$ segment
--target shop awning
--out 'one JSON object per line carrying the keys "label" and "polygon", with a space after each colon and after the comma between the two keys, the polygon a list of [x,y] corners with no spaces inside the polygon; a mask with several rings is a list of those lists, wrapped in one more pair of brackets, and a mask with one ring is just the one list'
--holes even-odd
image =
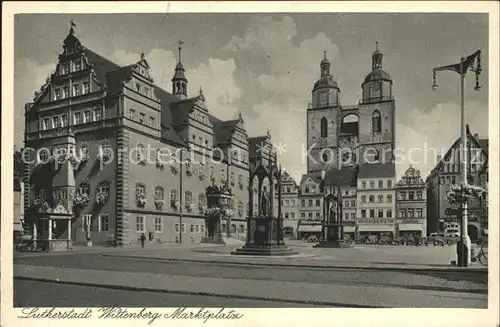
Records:
{"label": "shop awning", "polygon": [[355,227],[353,226],[344,226],[344,233],[355,233]]}
{"label": "shop awning", "polygon": [[395,231],[395,227],[394,225],[380,224],[367,224],[365,225],[359,225],[358,231],[361,232],[393,232]]}
{"label": "shop awning", "polygon": [[400,231],[422,231],[423,229],[423,224],[399,224],[398,227]]}
{"label": "shop awning", "polygon": [[321,225],[301,225],[303,226],[299,226],[297,231],[300,232],[316,232],[320,233],[321,231]]}

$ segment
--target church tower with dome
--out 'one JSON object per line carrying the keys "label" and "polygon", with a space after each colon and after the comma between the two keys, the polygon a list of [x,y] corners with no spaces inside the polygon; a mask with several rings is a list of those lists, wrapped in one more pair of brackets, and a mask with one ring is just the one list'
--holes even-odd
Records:
{"label": "church tower with dome", "polygon": [[326,50],[324,56],[320,64],[320,78],[314,85],[312,92],[312,102],[308,104],[307,115],[307,146],[310,151],[310,157],[307,158],[307,168],[308,172],[316,172],[337,166],[338,125],[340,98],[340,90],[330,71],[331,64],[326,55]]}
{"label": "church tower with dome", "polygon": [[359,105],[359,143],[360,155],[360,164],[369,163],[381,163],[390,164],[394,162],[393,153],[395,145],[395,101],[393,95],[393,82],[390,76],[383,68],[383,53],[379,50],[377,41],[375,50],[372,56],[372,70],[365,78],[362,84],[362,98]]}

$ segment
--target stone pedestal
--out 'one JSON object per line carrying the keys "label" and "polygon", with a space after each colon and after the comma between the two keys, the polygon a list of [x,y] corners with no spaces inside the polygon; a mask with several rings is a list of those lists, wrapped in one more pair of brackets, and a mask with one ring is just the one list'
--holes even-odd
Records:
{"label": "stone pedestal", "polygon": [[316,245],[312,247],[316,248],[351,248],[354,246],[342,237],[340,237],[342,230],[342,226],[334,224],[326,225],[326,231],[327,235],[325,240],[319,241],[321,242]]}
{"label": "stone pedestal", "polygon": [[284,256],[298,254],[297,252],[287,246],[283,240],[282,219],[275,217],[256,217],[252,219],[253,223],[251,228],[248,232],[250,237],[242,248],[240,248],[230,253],[233,255],[244,255],[267,256]]}

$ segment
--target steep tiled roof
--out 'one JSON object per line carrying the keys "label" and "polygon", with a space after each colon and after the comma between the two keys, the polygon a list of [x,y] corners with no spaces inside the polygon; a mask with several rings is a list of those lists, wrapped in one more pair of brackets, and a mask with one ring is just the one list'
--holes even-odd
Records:
{"label": "steep tiled roof", "polygon": [[84,51],[87,58],[92,66],[96,74],[96,78],[102,83],[106,83],[106,75],[107,73],[120,68],[120,66],[89,49],[84,47]]}
{"label": "steep tiled roof", "polygon": [[355,186],[357,181],[357,167],[343,167],[340,169],[336,169],[328,170],[325,175],[325,179],[324,183],[328,186]]}
{"label": "steep tiled roof", "polygon": [[374,164],[363,164],[359,166],[358,178],[362,179],[365,178],[376,178],[395,177],[396,172],[395,171],[395,164],[383,164],[378,163]]}
{"label": "steep tiled roof", "polygon": [[320,183],[322,180],[322,172],[320,171],[316,171],[318,172],[312,172],[307,174],[303,174],[301,178],[300,185],[302,185],[306,180],[310,178],[314,181],[318,183]]}

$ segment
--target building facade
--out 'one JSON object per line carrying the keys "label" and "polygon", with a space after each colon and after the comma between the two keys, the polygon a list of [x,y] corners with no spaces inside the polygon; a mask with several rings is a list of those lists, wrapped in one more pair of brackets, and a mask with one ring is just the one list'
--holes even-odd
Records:
{"label": "building facade", "polygon": [[[460,138],[458,138],[447,151],[443,157],[438,156],[437,160],[437,164],[431,171],[426,180],[427,188],[427,233],[444,232],[446,224],[457,224],[457,212],[456,208],[448,204],[446,200],[446,195],[452,185],[462,183],[461,164]],[[481,186],[481,171],[485,177],[487,173],[488,147],[488,139],[481,139],[478,134],[471,134],[467,126],[467,141],[470,155],[468,161],[468,183]],[[468,232],[472,241],[477,240],[481,235],[482,231],[487,224],[487,213],[482,206],[482,199],[469,201],[468,208]]]}
{"label": "building facade", "polygon": [[397,221],[397,235],[402,237],[406,236],[423,237],[427,237],[427,212],[426,208],[427,204],[426,193],[426,185],[421,177],[420,172],[412,167],[409,167],[396,185],[396,209],[395,213]]}
{"label": "building facade", "polygon": [[[232,206],[234,215],[226,227],[244,235],[249,192],[249,140],[242,115],[233,120],[223,121],[209,113],[201,87],[195,96],[188,96],[188,81],[181,59],[181,46],[179,46],[179,60],[173,72],[171,93],[157,86],[152,79],[148,62],[144,55],[129,65],[121,67],[82,45],[71,27],[58,60],[56,70],[25,107],[25,158],[30,162],[24,169],[26,215],[42,234],[53,228],[52,237],[69,238],[76,242],[85,241],[88,229],[94,243],[113,243],[121,246],[136,245],[144,232],[150,242],[199,242],[205,234],[205,220],[203,214],[206,204],[205,189],[210,185],[228,183],[232,190]],[[71,227],[48,225],[38,218],[44,213],[43,208],[61,206],[74,217]]]}
{"label": "building facade", "polygon": [[368,165],[360,165],[357,181],[357,200],[358,204],[357,223],[359,236],[372,236],[393,238],[396,234],[395,205],[395,164],[370,164]]}
{"label": "building facade", "polygon": [[[281,200],[283,223],[286,235],[291,236],[296,236],[299,218],[299,198],[298,200],[299,189],[297,184],[294,178],[292,177],[285,171],[283,174],[281,183],[282,187],[281,194]],[[278,204],[278,196],[276,193],[275,198],[276,208]]]}

